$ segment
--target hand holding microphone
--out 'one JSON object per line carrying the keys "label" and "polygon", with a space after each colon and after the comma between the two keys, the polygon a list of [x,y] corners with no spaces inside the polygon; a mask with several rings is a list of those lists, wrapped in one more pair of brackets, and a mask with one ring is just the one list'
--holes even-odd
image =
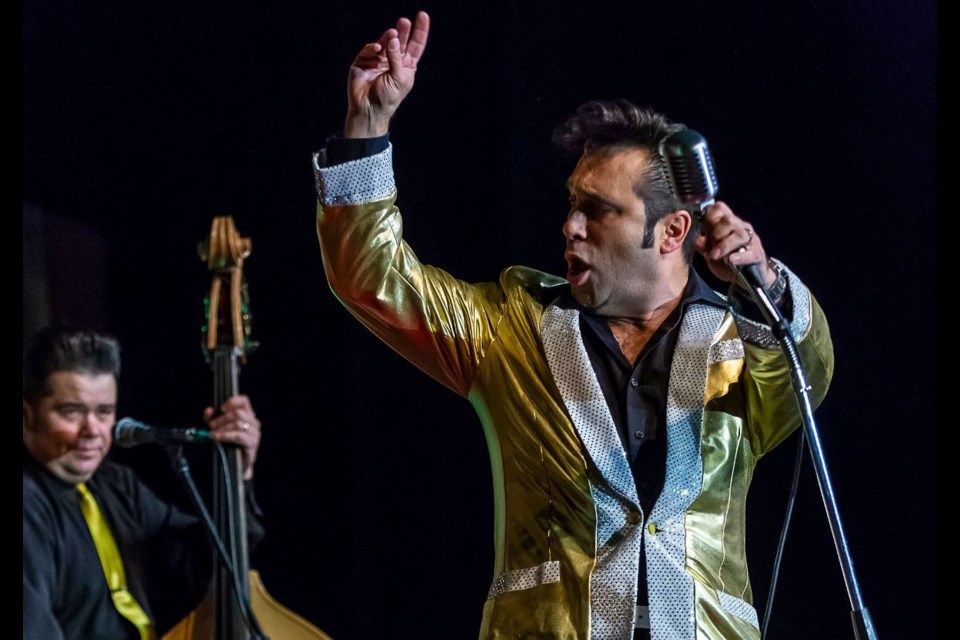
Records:
{"label": "hand holding microphone", "polygon": [[724,203],[715,201],[718,186],[713,160],[703,136],[690,129],[683,129],[668,136],[660,144],[659,151],[664,160],[674,193],[682,204],[702,220],[702,234],[696,241],[696,248],[704,256],[711,271],[719,278],[726,281],[741,281],[750,289],[757,287],[764,290],[776,281],[776,273],[769,267],[764,249],[750,224],[740,218]]}

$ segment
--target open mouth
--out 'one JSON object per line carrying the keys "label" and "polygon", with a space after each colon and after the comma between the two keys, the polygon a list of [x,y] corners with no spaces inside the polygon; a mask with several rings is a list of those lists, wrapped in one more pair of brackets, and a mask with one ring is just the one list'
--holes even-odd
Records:
{"label": "open mouth", "polygon": [[579,258],[571,255],[567,260],[568,264],[568,277],[576,278],[584,273],[589,269],[589,265]]}

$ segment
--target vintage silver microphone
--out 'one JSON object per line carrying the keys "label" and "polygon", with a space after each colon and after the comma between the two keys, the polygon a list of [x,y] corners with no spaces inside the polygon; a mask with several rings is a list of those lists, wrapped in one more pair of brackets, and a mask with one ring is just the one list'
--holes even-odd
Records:
{"label": "vintage silver microphone", "polygon": [[[719,188],[713,160],[705,138],[694,130],[685,128],[666,137],[659,145],[659,153],[664,159],[674,194],[683,205],[692,208],[691,212],[702,217],[704,208],[714,203]],[[758,287],[763,291],[764,285],[758,265],[750,264],[741,266],[729,265],[748,286],[751,291]]]}

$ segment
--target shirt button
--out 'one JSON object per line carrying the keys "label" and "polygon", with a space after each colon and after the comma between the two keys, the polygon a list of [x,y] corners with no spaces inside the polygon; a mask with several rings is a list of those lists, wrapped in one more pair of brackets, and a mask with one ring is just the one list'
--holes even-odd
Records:
{"label": "shirt button", "polygon": [[652,523],[649,523],[647,528],[649,533],[652,535],[657,533],[657,527],[655,523],[651,522]]}
{"label": "shirt button", "polygon": [[645,435],[643,431],[636,431],[635,433],[635,437],[639,440],[643,440],[645,437]]}
{"label": "shirt button", "polygon": [[638,385],[639,384],[637,379],[635,378],[631,378],[630,381],[630,385],[633,387],[637,387]]}

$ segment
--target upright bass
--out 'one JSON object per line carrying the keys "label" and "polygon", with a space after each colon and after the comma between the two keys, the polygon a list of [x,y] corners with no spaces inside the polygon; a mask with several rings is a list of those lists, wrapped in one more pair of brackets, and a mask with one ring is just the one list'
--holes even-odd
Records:
{"label": "upright bass", "polygon": [[[329,636],[302,617],[280,605],[266,590],[257,571],[250,569],[247,538],[245,485],[242,478],[242,452],[239,446],[224,444],[214,450],[212,500],[213,519],[222,548],[214,554],[214,573],[209,591],[198,607],[166,634],[162,640],[333,640]],[[240,237],[231,216],[214,217],[209,238],[200,245],[200,256],[212,273],[211,287],[205,301],[205,323],[203,329],[203,345],[205,356],[213,371],[214,394],[213,406],[218,407],[227,399],[239,393],[239,372],[248,355],[257,345],[251,338],[251,314],[243,264],[253,248],[250,239]]]}

